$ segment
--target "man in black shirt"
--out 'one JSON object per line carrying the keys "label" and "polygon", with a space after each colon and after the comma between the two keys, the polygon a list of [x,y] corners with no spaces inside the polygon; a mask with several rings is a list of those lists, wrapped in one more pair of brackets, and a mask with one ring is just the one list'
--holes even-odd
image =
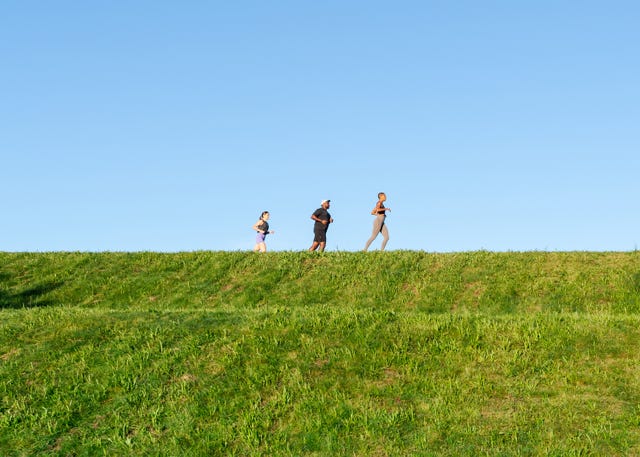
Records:
{"label": "man in black shirt", "polygon": [[320,252],[324,251],[326,244],[326,233],[330,224],[334,222],[328,210],[330,206],[330,200],[323,200],[320,207],[311,215],[311,219],[315,221],[314,228],[314,241],[308,251],[315,251],[319,246]]}

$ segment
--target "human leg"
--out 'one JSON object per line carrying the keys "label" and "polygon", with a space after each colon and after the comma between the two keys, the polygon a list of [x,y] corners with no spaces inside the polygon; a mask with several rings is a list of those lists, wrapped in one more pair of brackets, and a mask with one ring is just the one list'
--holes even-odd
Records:
{"label": "human leg", "polygon": [[319,247],[321,252],[324,251],[326,244],[326,229],[322,228],[314,228],[314,239],[313,243],[309,249],[309,251],[315,251]]}
{"label": "human leg", "polygon": [[381,230],[381,232],[383,236],[383,240],[381,246],[381,250],[384,250],[388,241],[389,241],[389,235],[388,230],[386,224],[383,223]]}
{"label": "human leg", "polygon": [[374,241],[377,236],[380,232],[384,222],[384,216],[382,215],[377,215],[373,222],[372,236],[367,240],[364,250],[365,251],[367,251],[372,242]]}
{"label": "human leg", "polygon": [[254,252],[260,251],[261,252],[266,252],[265,235],[266,234],[262,233],[258,232],[256,235],[256,239],[254,248]]}

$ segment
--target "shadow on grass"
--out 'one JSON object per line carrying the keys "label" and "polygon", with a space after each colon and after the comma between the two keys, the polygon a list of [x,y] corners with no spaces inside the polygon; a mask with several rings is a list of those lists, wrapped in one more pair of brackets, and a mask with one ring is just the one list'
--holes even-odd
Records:
{"label": "shadow on grass", "polygon": [[[52,306],[54,302],[45,298],[47,294],[61,286],[62,282],[49,282],[36,285],[15,293],[0,289],[0,309],[13,309],[30,308]],[[0,272],[0,285],[8,280],[9,276]]]}

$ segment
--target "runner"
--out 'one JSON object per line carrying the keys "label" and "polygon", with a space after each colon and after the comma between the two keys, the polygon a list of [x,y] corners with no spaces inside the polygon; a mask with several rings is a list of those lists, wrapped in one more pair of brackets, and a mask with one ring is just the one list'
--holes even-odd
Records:
{"label": "runner", "polygon": [[371,214],[376,216],[373,223],[373,229],[371,237],[367,241],[364,250],[366,252],[373,241],[375,240],[379,233],[382,233],[383,239],[380,251],[384,250],[389,239],[389,233],[385,222],[386,216],[386,211],[391,211],[391,208],[384,207],[384,203],[386,200],[386,195],[383,191],[378,194],[378,201],[371,213]]}
{"label": "runner", "polygon": [[314,228],[314,239],[309,251],[314,251],[319,247],[320,252],[323,252],[326,246],[326,234],[330,224],[334,222],[330,214],[327,210],[330,208],[330,200],[323,200],[320,207],[311,215],[311,219],[315,221]]}
{"label": "runner", "polygon": [[272,234],[276,233],[272,230],[270,232],[268,221],[270,215],[268,211],[264,211],[261,215],[259,220],[254,224],[252,228],[257,232],[256,239],[256,243],[254,247],[254,252],[266,252],[267,250],[265,239],[267,234]]}

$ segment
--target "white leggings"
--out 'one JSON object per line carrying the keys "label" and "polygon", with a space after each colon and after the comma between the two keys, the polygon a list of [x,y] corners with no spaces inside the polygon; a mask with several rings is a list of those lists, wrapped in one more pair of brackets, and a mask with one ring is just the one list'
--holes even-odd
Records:
{"label": "white leggings", "polygon": [[387,227],[385,221],[386,216],[383,214],[378,214],[374,220],[373,224],[373,228],[372,235],[367,241],[365,246],[364,251],[367,251],[370,245],[375,239],[379,233],[382,233],[383,239],[381,246],[381,250],[384,250],[387,243],[389,239],[389,235]]}

